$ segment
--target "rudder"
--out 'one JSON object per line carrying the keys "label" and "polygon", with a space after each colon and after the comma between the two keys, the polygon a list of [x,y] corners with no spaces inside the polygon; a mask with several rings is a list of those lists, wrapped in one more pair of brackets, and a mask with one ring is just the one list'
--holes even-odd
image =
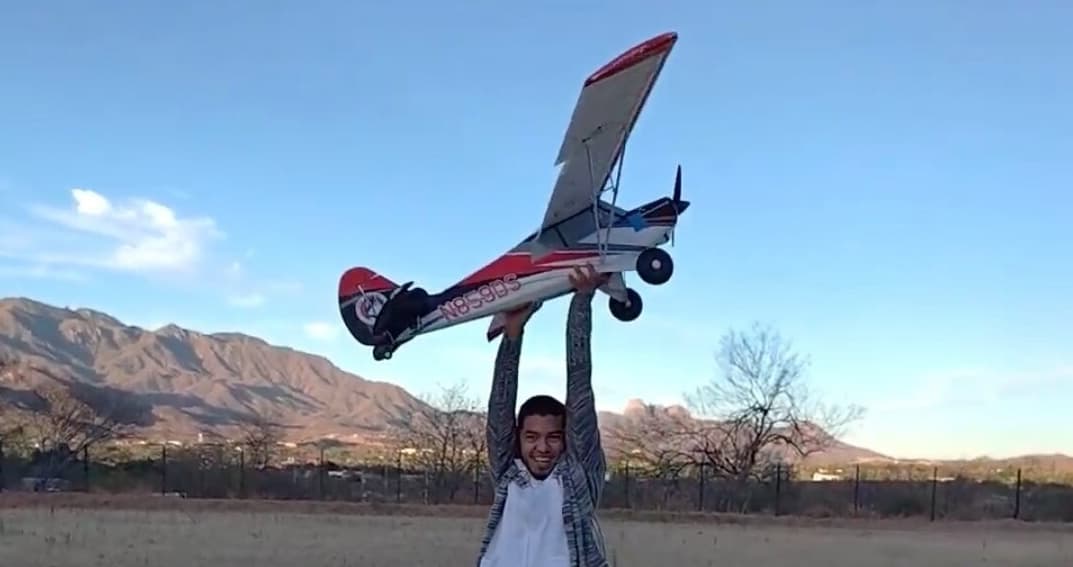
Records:
{"label": "rudder", "polygon": [[367,267],[356,267],[348,270],[340,277],[338,295],[340,314],[350,334],[360,343],[367,346],[375,346],[372,330],[377,315],[392,293],[399,285]]}

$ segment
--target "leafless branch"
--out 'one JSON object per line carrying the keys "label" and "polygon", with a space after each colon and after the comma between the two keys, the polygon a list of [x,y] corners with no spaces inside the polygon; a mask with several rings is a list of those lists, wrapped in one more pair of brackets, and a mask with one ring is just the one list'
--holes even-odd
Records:
{"label": "leafless branch", "polygon": [[261,469],[268,467],[277,452],[279,443],[283,440],[283,424],[274,416],[264,414],[260,412],[252,412],[247,420],[240,424],[241,440],[247,455],[247,461],[250,466]]}
{"label": "leafless branch", "polygon": [[401,439],[405,448],[411,450],[410,461],[421,468],[430,472],[434,499],[446,496],[449,500],[453,499],[475,465],[482,460],[485,450],[484,414],[480,412],[479,400],[468,396],[466,386],[462,383],[442,388],[436,395],[422,395],[424,404],[408,418]]}
{"label": "leafless branch", "polygon": [[[53,476],[91,446],[125,436],[131,427],[121,419],[130,413],[122,397],[114,396],[100,399],[93,405],[76,395],[70,384],[64,384],[47,372],[39,371],[53,379],[52,383],[38,385],[28,403],[18,404],[8,401],[2,402],[4,438],[15,438],[36,452],[43,476]],[[29,372],[35,370],[8,359],[3,362],[1,371],[6,374]]]}
{"label": "leafless branch", "polygon": [[694,445],[714,474],[743,482],[751,479],[762,480],[774,463],[794,462],[831,447],[844,427],[862,416],[863,410],[856,406],[841,407],[814,402],[806,380],[808,361],[793,351],[791,344],[770,328],[754,325],[749,332],[730,331],[723,337],[718,355],[720,376],[687,397],[687,403],[696,414],[708,419],[695,432]]}

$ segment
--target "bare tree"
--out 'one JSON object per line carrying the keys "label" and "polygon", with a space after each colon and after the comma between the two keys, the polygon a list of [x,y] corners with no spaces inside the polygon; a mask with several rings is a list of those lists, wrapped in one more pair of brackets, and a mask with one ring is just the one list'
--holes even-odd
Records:
{"label": "bare tree", "polygon": [[436,504],[445,496],[448,501],[452,501],[472,470],[475,462],[479,462],[484,451],[484,420],[478,399],[469,397],[464,382],[441,388],[437,395],[422,395],[423,404],[407,419],[402,439],[406,447],[414,450],[412,461],[430,476],[430,497]]}
{"label": "bare tree", "polygon": [[661,487],[661,506],[666,506],[670,498],[678,492],[683,474],[698,464],[697,456],[691,450],[696,424],[691,416],[664,412],[650,407],[647,414],[629,416],[626,422],[609,428],[606,436],[610,450],[608,455],[621,462],[628,463],[630,474],[635,478],[644,478],[658,480]]}
{"label": "bare tree", "polygon": [[639,467],[646,473],[662,478],[676,477],[683,469],[693,463],[693,456],[690,450],[692,435],[696,429],[696,424],[691,417],[656,411],[651,411],[643,415],[634,415],[629,417],[627,422],[607,429],[608,445],[615,447],[611,453],[612,458],[628,461],[632,467]]}
{"label": "bare tree", "polygon": [[487,454],[486,414],[478,410],[470,412],[463,427],[463,453],[467,456],[469,463],[469,471],[474,481],[479,482],[480,475],[486,470]]}
{"label": "bare tree", "polygon": [[[861,417],[863,409],[857,406],[825,405],[816,400],[806,382],[807,360],[795,352],[790,343],[769,327],[755,324],[749,332],[729,331],[722,339],[718,357],[720,376],[685,398],[692,411],[703,419],[694,430],[692,448],[714,475],[735,481],[739,497],[749,480],[765,480],[776,463],[798,461],[812,454],[826,450],[835,444],[844,427]],[[747,506],[747,495],[740,505]]]}
{"label": "bare tree", "polygon": [[[130,431],[130,425],[122,420],[131,413],[120,395],[99,399],[92,405],[76,395],[71,386],[54,379],[51,383],[38,385],[25,403],[3,401],[4,437],[17,439],[33,450],[40,476],[48,478],[56,475],[91,446],[122,437]],[[5,374],[29,372],[33,370],[9,359],[4,361],[2,370]],[[40,371],[43,375],[53,378],[48,372]]]}
{"label": "bare tree", "polygon": [[283,425],[274,414],[270,415],[255,411],[250,414],[248,418],[241,423],[239,427],[241,434],[240,439],[247,456],[247,463],[251,466],[261,469],[268,467],[277,454],[279,445],[283,438]]}
{"label": "bare tree", "polygon": [[[7,450],[18,449],[26,449],[25,436],[21,433],[22,417],[20,409],[16,403],[4,398],[0,398],[0,441]],[[7,393],[11,391],[7,384],[14,384],[21,378],[20,371],[17,361],[7,356],[0,356],[0,384]]]}

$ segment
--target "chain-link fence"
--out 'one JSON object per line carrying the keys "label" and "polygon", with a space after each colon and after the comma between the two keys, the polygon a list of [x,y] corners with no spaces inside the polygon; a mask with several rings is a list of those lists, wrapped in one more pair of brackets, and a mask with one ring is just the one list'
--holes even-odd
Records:
{"label": "chain-link fence", "polygon": [[[96,455],[94,450],[70,456],[62,466],[43,474],[43,466],[31,457],[0,453],[0,490],[49,491],[85,491],[119,493],[162,493],[194,498],[246,498],[300,500],[332,500],[418,504],[491,504],[493,488],[482,461],[474,460],[459,466],[444,466],[423,470],[412,464],[403,453],[341,465],[322,449],[303,462],[290,457],[270,466],[252,466],[247,460],[247,451],[237,446],[204,444],[188,446],[143,446],[141,456]],[[740,482],[719,478],[700,467],[661,474],[638,466],[609,464],[601,507],[678,512],[723,512],[820,517],[925,517],[935,520],[969,520],[1011,518],[1027,520],[1073,522],[1073,485],[1039,482],[1023,476],[1021,468],[991,480],[971,479],[935,466],[923,476],[918,466],[912,474],[908,467],[899,474],[856,466],[803,479],[791,469],[779,466],[762,481]]]}

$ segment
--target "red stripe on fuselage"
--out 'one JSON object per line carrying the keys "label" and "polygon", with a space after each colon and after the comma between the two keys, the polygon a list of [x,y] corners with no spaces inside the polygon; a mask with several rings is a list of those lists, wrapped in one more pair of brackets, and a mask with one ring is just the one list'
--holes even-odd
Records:
{"label": "red stripe on fuselage", "polygon": [[462,280],[459,285],[473,285],[501,278],[509,274],[514,274],[520,277],[552,269],[556,269],[560,267],[551,265],[559,262],[589,258],[594,258],[600,255],[598,251],[586,250],[563,250],[553,252],[543,258],[538,262],[534,263],[530,252],[516,252],[506,254]]}

